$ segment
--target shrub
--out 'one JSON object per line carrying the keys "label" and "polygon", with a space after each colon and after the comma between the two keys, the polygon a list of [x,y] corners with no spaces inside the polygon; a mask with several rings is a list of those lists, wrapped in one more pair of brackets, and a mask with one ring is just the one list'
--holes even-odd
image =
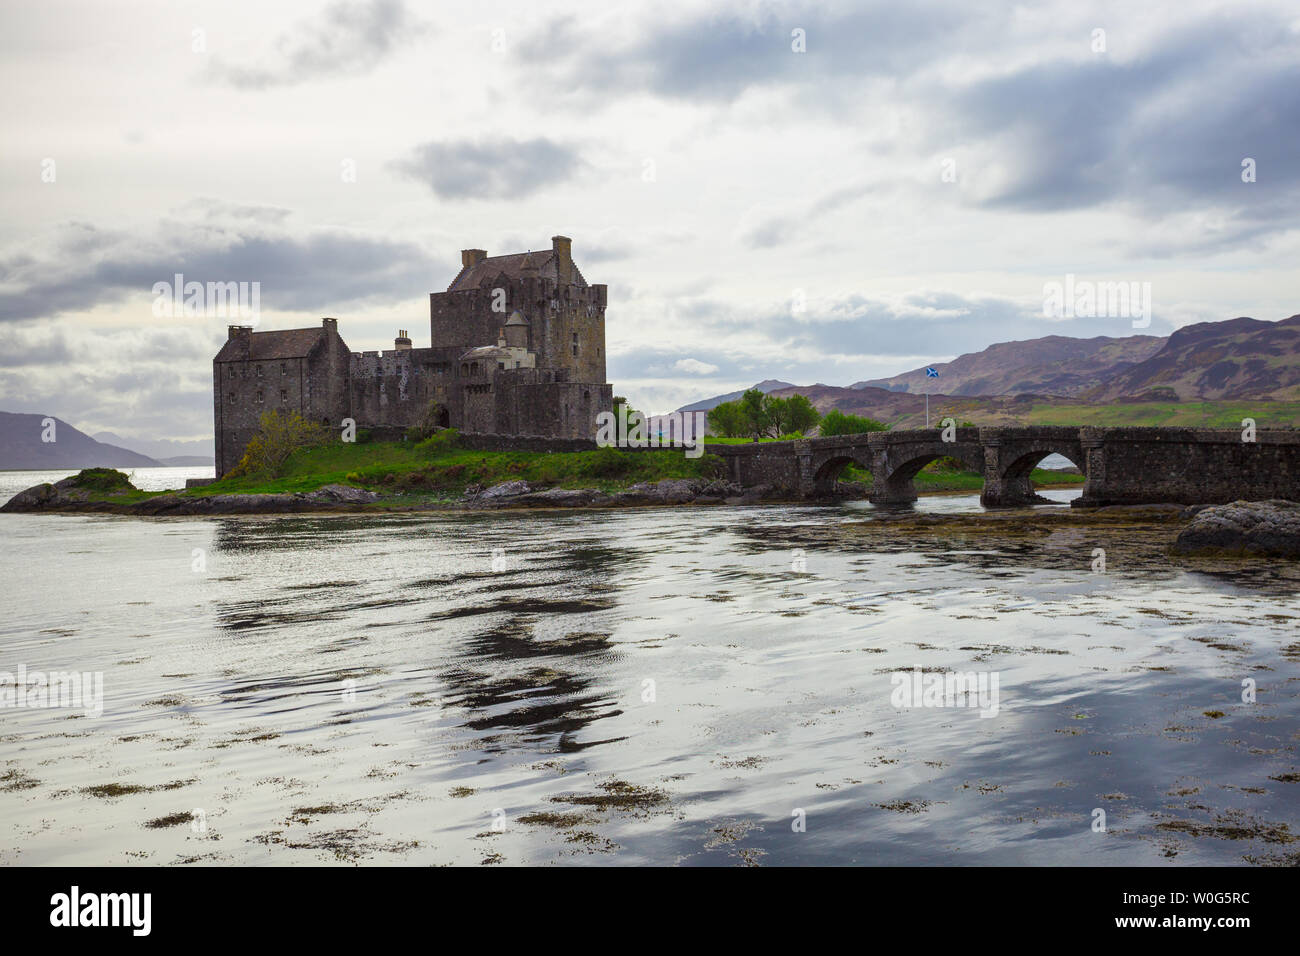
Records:
{"label": "shrub", "polygon": [[330,433],[324,426],[305,420],[298,411],[284,412],[273,410],[260,416],[258,429],[248,443],[240,461],[229,474],[234,477],[262,473],[272,477],[281,476],[289,456],[299,448],[322,444],[329,439]]}
{"label": "shrub", "polygon": [[446,410],[440,403],[432,402],[426,409],[420,420],[405,432],[406,440],[412,442],[420,442],[432,436],[442,428],[440,422],[445,416]]}
{"label": "shrub", "polygon": [[455,429],[447,428],[438,430],[427,437],[419,441],[416,447],[419,452],[429,455],[441,454],[457,446],[459,439],[459,432]]}
{"label": "shrub", "polygon": [[846,435],[888,430],[889,426],[876,420],[852,414],[847,414],[833,408],[822,419],[819,432],[820,436]]}
{"label": "shrub", "polygon": [[108,468],[91,468],[80,471],[74,478],[74,484],[78,487],[83,489],[104,492],[127,491],[135,490],[127,475],[120,471]]}

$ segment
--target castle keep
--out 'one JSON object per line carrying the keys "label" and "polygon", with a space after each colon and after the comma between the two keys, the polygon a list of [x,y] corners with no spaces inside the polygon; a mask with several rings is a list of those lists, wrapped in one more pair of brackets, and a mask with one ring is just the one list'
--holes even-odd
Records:
{"label": "castle keep", "polygon": [[608,287],[588,284],[572,258],[570,238],[555,236],[550,251],[491,256],[479,249],[462,251],[462,267],[445,292],[430,293],[431,347],[415,349],[405,329],[398,332],[392,351],[351,352],[337,330],[337,319],[325,318],[319,328],[256,332],[246,326],[230,326],[228,340],[214,359],[214,419],[217,477],[236,466],[264,411],[289,410],[336,429],[349,417],[361,428],[399,430],[433,417],[439,424],[471,433],[566,438],[594,438],[597,413],[612,410],[612,387],[606,383],[604,322]]}

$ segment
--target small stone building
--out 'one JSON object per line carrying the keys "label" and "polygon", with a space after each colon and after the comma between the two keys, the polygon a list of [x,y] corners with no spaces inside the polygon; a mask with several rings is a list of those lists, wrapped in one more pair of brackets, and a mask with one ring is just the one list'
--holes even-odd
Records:
{"label": "small stone building", "polygon": [[612,410],[612,388],[606,381],[604,322],[608,288],[589,284],[571,258],[571,239],[555,236],[550,250],[489,257],[483,249],[462,251],[462,268],[445,292],[430,294],[431,347],[415,349],[406,330],[400,330],[392,350],[351,353],[338,333],[336,319],[323,319],[322,328],[259,332],[231,325],[228,340],[214,360],[214,420],[218,477],[237,464],[262,412],[277,408],[299,411],[303,416],[339,428],[344,418],[353,418],[358,428],[405,429],[432,415],[438,423],[472,433],[561,438],[594,438],[598,413]]}

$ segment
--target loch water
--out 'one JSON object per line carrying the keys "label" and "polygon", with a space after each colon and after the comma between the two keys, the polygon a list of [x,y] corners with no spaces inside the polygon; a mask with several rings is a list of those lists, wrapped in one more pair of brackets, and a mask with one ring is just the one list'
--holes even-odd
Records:
{"label": "loch water", "polygon": [[[1186,562],[1167,554],[1167,528],[1062,527],[1031,536],[888,529],[868,504],[577,511],[147,519],[99,515],[2,515],[0,671],[102,673],[103,709],[0,707],[0,864],[1086,864],[1294,863],[1300,850],[1300,572],[1274,562]],[[997,675],[997,713],[959,706],[898,706],[896,673]],[[923,497],[917,509],[957,517],[981,513],[975,495]],[[1077,492],[1048,492],[1062,505]]]}

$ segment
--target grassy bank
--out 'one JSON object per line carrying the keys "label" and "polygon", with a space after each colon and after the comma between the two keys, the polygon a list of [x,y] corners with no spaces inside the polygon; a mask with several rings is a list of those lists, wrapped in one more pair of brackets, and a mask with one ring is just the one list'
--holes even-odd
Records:
{"label": "grassy bank", "polygon": [[556,488],[596,488],[610,493],[636,483],[685,478],[710,478],[718,476],[721,463],[713,456],[688,459],[680,449],[630,452],[612,448],[566,453],[474,451],[435,439],[419,443],[333,443],[298,450],[291,455],[280,477],[270,478],[263,475],[229,477],[185,494],[203,496],[212,494],[306,492],[331,484],[351,485],[387,495],[417,495],[440,498],[457,498],[474,483],[486,487],[512,479]]}

